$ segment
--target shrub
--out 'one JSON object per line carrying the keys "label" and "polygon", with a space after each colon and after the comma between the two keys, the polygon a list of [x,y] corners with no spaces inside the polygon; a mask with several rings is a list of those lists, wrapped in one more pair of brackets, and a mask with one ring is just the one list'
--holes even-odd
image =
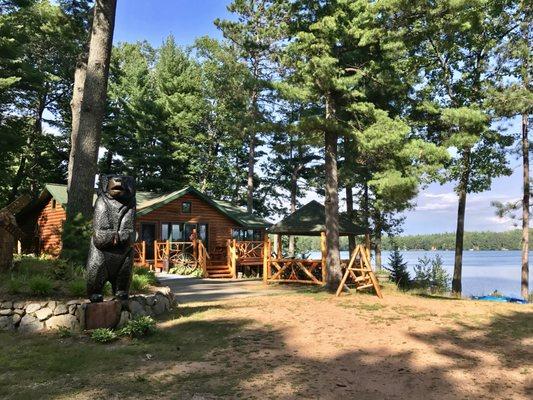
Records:
{"label": "shrub", "polygon": [[68,287],[68,291],[71,296],[76,297],[84,297],[86,294],[86,283],[84,279],[77,279],[69,283]]}
{"label": "shrub", "polygon": [[95,342],[105,344],[103,343],[108,343],[114,341],[118,339],[118,335],[112,330],[108,328],[99,328],[94,330],[93,330],[91,334],[91,337]]}
{"label": "shrub", "polygon": [[192,268],[185,265],[177,265],[169,269],[169,273],[173,274],[184,275],[194,277],[201,277],[203,276],[203,272],[201,268]]}
{"label": "shrub", "polygon": [[141,316],[127,322],[124,327],[120,331],[120,335],[128,336],[133,338],[137,338],[147,336],[153,334],[156,330],[156,323],[152,317],[146,316]]}
{"label": "shrub", "polygon": [[60,338],[68,338],[72,336],[73,335],[71,330],[68,328],[64,326],[59,326],[57,329],[57,333]]}
{"label": "shrub", "polygon": [[144,275],[133,275],[131,285],[131,291],[136,292],[142,292],[146,290],[150,285],[149,278]]}
{"label": "shrub", "polygon": [[389,267],[384,267],[390,274],[389,279],[396,284],[399,288],[403,290],[407,290],[410,286],[410,276],[407,270],[407,263],[403,261],[403,257],[396,246],[393,251],[389,257]]}
{"label": "shrub", "polygon": [[150,285],[156,285],[157,283],[157,279],[154,272],[149,270],[149,269],[141,267],[135,267],[133,271],[133,275],[136,276],[145,276],[148,281]]}
{"label": "shrub", "polygon": [[419,258],[418,262],[414,269],[415,271],[415,276],[414,280],[417,287],[424,289],[429,289],[432,293],[445,292],[450,291],[450,283],[451,279],[447,271],[443,267],[443,262],[441,257],[438,255],[433,259],[426,256]]}
{"label": "shrub", "polygon": [[11,277],[7,282],[7,292],[10,294],[18,294],[22,292],[23,290],[24,282],[22,278],[18,277]]}
{"label": "shrub", "polygon": [[73,221],[68,223],[66,221],[63,225],[62,240],[63,243],[61,257],[72,262],[82,265],[85,265],[89,247],[90,239],[92,232],[92,225],[90,221],[86,219],[80,214],[75,217]]}
{"label": "shrub", "polygon": [[30,291],[30,294],[35,295],[48,295],[52,292],[53,288],[53,281],[49,278],[43,275],[35,275],[28,280],[28,287]]}

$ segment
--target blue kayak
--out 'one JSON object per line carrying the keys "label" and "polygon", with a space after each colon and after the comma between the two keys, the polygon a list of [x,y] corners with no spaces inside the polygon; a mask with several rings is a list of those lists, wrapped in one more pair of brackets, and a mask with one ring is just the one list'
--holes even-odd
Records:
{"label": "blue kayak", "polygon": [[504,296],[494,296],[488,295],[486,296],[474,296],[470,297],[474,300],[492,301],[497,302],[517,303],[521,304],[525,304],[529,303],[527,301],[523,299]]}

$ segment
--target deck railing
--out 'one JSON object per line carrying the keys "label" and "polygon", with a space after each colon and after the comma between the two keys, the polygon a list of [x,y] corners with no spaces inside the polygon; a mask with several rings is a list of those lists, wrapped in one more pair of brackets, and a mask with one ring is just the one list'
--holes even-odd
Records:
{"label": "deck railing", "polygon": [[133,247],[134,255],[134,263],[138,265],[145,266],[146,266],[146,243],[147,242],[143,241],[142,242],[138,242],[134,243],[134,249]]}

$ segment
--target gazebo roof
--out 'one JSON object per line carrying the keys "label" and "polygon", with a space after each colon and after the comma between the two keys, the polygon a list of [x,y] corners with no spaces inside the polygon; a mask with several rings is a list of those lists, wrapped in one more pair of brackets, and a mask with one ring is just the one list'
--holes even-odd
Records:
{"label": "gazebo roof", "polygon": [[[325,231],[325,206],[313,200],[269,228],[268,232],[274,234],[296,235],[305,236],[316,236]],[[353,223],[344,215],[339,215],[339,234],[343,236],[350,235],[361,235],[365,233],[363,229],[357,226]]]}

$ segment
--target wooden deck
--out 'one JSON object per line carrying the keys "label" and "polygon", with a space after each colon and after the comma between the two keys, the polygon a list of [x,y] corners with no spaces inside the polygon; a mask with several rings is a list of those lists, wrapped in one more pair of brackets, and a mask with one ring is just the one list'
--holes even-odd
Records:
{"label": "wooden deck", "polygon": [[240,273],[254,273],[261,274],[264,256],[264,241],[238,241],[234,240],[227,240],[226,246],[216,246],[211,256],[201,240],[190,242],[154,241],[154,259],[146,259],[146,242],[137,242],[134,247],[135,253],[135,264],[159,271],[167,271],[174,266],[186,266],[193,269],[199,267],[202,271],[202,276],[208,278],[219,278],[234,279],[238,277]]}

